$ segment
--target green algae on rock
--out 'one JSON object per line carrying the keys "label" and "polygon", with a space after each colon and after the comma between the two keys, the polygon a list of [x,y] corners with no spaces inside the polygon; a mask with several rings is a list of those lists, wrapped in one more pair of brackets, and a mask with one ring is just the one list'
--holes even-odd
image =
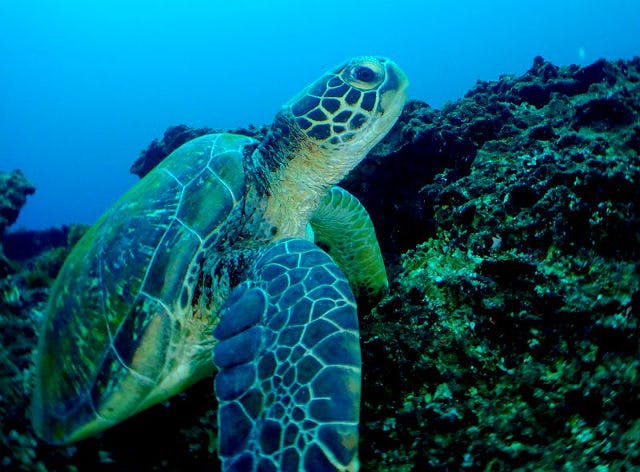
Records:
{"label": "green algae on rock", "polygon": [[[640,181],[640,159],[635,148],[640,114],[640,61],[609,63],[601,61],[585,68],[558,68],[538,59],[523,79],[505,78],[493,83],[481,83],[460,102],[447,106],[439,117],[421,126],[426,132],[456,117],[461,128],[459,138],[474,144],[473,159],[454,160],[423,180],[415,199],[398,203],[409,211],[382,214],[383,218],[424,218],[429,229],[413,239],[431,238],[404,254],[390,296],[364,319],[364,416],[370,419],[361,442],[366,468],[399,470],[425,464],[436,470],[593,470],[599,466],[627,469],[640,467],[637,405],[640,400],[639,316],[640,304],[640,201],[636,184]],[[382,195],[368,195],[373,201],[381,201]],[[411,221],[395,223],[405,228]]]}

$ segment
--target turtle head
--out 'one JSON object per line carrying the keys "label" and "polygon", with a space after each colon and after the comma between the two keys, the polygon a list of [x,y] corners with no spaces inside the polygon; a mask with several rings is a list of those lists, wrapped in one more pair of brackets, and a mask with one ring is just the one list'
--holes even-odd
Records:
{"label": "turtle head", "polygon": [[353,167],[390,130],[402,111],[406,97],[407,79],[402,70],[392,61],[385,58],[369,56],[362,56],[351,59],[323,76],[309,86],[285,106],[284,113],[288,115],[310,143],[317,144],[321,150],[338,156],[346,161],[354,161],[349,167]]}
{"label": "turtle head", "polygon": [[404,106],[408,81],[401,69],[391,60],[379,57],[363,56],[351,59],[320,77],[282,108],[260,146],[246,156],[245,165],[260,191],[266,196],[267,206],[264,218],[276,230],[275,235],[300,236],[320,201],[330,187],[342,180],[352,168],[362,160],[375,144],[384,137],[397,120]]}

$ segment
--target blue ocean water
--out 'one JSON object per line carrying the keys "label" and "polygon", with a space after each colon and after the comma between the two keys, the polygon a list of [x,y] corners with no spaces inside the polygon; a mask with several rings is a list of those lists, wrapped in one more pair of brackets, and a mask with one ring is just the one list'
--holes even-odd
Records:
{"label": "blue ocean water", "polygon": [[432,0],[346,2],[342,0],[302,1],[236,0],[232,1],[104,0],[23,0],[16,2],[1,0],[0,13],[0,171],[20,168],[36,188],[15,227],[42,228],[74,222],[91,223],[137,179],[127,172],[140,150],[172,124],[226,128],[267,123],[283,103],[326,69],[352,55],[373,54],[389,56],[401,65],[412,81],[409,95],[438,107],[463,95],[478,79],[491,80],[504,73],[521,74],[530,67],[534,56],[540,55],[557,64],[587,64],[599,58],[618,59],[640,54],[640,2],[633,0],[456,1]]}

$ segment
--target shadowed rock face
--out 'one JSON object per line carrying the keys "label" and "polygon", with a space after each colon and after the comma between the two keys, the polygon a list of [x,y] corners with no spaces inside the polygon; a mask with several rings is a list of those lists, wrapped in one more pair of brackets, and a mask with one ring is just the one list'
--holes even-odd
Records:
{"label": "shadowed rock face", "polygon": [[570,464],[577,470],[592,470],[602,463],[632,469],[640,467],[640,455],[627,453],[639,443],[638,423],[640,325],[640,201],[637,187],[640,177],[638,146],[640,131],[640,60],[596,63],[584,68],[558,68],[537,58],[532,69],[521,78],[505,77],[496,82],[481,82],[462,99],[437,111],[418,103],[410,104],[395,131],[405,139],[391,135],[345,183],[371,211],[387,254],[399,259],[390,296],[362,320],[365,427],[360,449],[365,468],[395,470],[428,463],[435,470],[557,470]]}
{"label": "shadowed rock face", "polygon": [[16,170],[12,172],[0,172],[0,235],[4,234],[4,230],[15,222],[21,209],[26,202],[26,197],[36,192],[36,188],[29,183],[20,170]]}
{"label": "shadowed rock face", "polygon": [[[604,463],[620,469],[640,468],[639,435],[640,361],[640,201],[637,187],[640,177],[640,59],[612,62],[600,61],[585,67],[558,67],[537,57],[531,69],[521,77],[505,76],[496,81],[480,82],[462,98],[437,110],[420,101],[409,102],[396,126],[342,184],[365,204],[374,222],[391,274],[391,294],[360,320],[364,369],[360,455],[365,470],[412,470],[428,465],[434,470],[558,470],[569,465],[575,470],[592,470]],[[20,412],[26,411],[31,348],[48,281],[65,255],[60,248],[32,259],[1,288],[7,291],[0,312],[2,357],[10,360],[0,379],[8,394],[0,399],[0,453],[11,467],[92,470],[111,461],[119,469],[211,469],[216,444],[215,409],[211,380],[203,381],[188,392],[74,448],[53,448],[37,442]],[[174,127],[142,153],[133,171],[142,176],[182,142],[212,130]],[[259,137],[264,129],[248,128],[236,132]]]}
{"label": "shadowed rock face", "polygon": [[[17,220],[20,210],[26,202],[27,197],[35,192],[35,187],[33,187],[19,170],[11,172],[0,172],[0,238],[4,235],[6,229],[10,226]],[[13,271],[11,265],[4,254],[2,240],[0,239],[0,278],[3,278]]]}

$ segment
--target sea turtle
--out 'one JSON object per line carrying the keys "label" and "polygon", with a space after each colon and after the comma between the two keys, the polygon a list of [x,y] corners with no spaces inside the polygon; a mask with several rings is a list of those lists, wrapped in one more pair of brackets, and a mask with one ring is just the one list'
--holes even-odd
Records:
{"label": "sea turtle", "polygon": [[392,127],[403,108],[408,80],[396,64],[384,57],[356,57],[322,76],[281,109],[263,140],[229,133],[204,135],[184,144],[135,185],[92,226],[69,255],[53,285],[37,351],[31,420],[38,435],[51,444],[69,443],[97,433],[177,393],[218,369],[214,387],[218,402],[219,450],[223,470],[356,470],[361,370],[358,324],[354,295],[375,298],[388,282],[371,220],[359,201],[336,185]]}

